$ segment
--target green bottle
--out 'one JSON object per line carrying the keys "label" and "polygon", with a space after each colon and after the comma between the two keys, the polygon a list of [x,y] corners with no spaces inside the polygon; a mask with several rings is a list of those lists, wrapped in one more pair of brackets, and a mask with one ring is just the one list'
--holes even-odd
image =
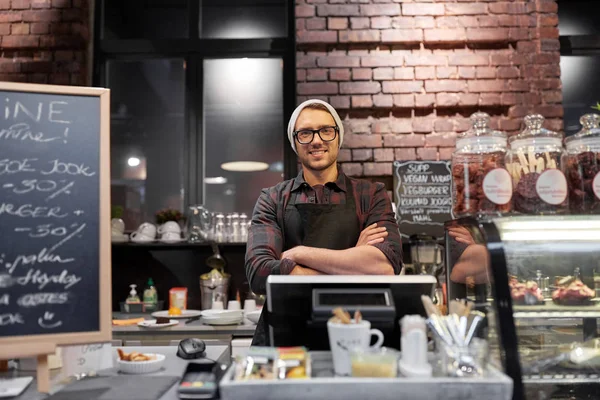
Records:
{"label": "green bottle", "polygon": [[147,282],[147,287],[144,291],[143,296],[143,300],[144,306],[146,311],[152,311],[156,310],[158,300],[157,291],[154,285],[152,278],[149,278]]}

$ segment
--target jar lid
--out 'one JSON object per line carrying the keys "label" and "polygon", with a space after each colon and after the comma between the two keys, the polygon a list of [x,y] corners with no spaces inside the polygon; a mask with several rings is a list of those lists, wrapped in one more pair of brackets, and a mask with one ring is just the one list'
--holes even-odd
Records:
{"label": "jar lid", "polygon": [[586,144],[596,138],[600,139],[600,115],[593,113],[583,115],[579,120],[582,126],[581,130],[575,134],[566,138],[565,139],[565,144],[567,148],[571,148],[576,147],[582,144]]}
{"label": "jar lid", "polygon": [[505,133],[491,129],[489,125],[490,121],[490,115],[481,111],[471,114],[470,119],[472,126],[470,129],[458,135],[456,143],[456,148],[458,149],[488,147],[489,146],[506,146],[507,141]]}
{"label": "jar lid", "polygon": [[562,134],[543,128],[544,117],[539,114],[531,114],[524,117],[525,129],[517,135],[510,137],[509,140],[511,147],[521,147],[535,144],[540,139],[544,140],[544,144],[557,144],[560,146],[562,142]]}

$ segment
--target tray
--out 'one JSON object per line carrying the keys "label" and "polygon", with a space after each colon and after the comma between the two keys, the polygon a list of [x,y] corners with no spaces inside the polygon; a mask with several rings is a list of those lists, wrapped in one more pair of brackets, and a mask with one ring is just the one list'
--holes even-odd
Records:
{"label": "tray", "polygon": [[357,378],[333,376],[331,356],[329,352],[310,352],[312,361],[312,370],[313,378],[307,379],[272,381],[248,381],[242,382],[232,381],[236,363],[232,364],[219,383],[221,400],[282,400],[309,400],[313,399],[344,400],[360,399],[397,400],[508,400],[512,398],[513,383],[511,378],[490,366],[488,376],[481,378],[454,378],[444,377],[410,378],[403,377],[393,378]]}

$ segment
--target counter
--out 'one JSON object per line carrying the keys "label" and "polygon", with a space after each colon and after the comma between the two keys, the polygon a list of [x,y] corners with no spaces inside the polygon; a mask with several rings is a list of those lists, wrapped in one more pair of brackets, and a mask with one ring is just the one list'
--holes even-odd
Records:
{"label": "counter", "polygon": [[[152,376],[175,377],[181,378],[190,360],[184,360],[176,356],[177,346],[162,346],[160,347],[122,347],[125,352],[137,351],[147,353],[160,353],[166,356],[165,364],[162,370],[156,373],[141,375],[127,375],[132,377],[137,376]],[[225,364],[230,364],[229,348],[227,346],[211,345],[207,345],[206,352],[206,358],[212,360]],[[13,399],[18,400],[40,400],[48,398],[49,395],[42,394],[37,391],[36,383],[35,379],[23,394]],[[177,390],[177,386],[175,383],[159,400],[178,400]],[[0,373],[0,378],[24,376],[30,376],[30,374],[17,371],[12,371],[7,373]],[[123,376],[118,372],[116,368],[100,371],[99,376]],[[60,393],[66,393],[68,389],[68,386],[57,386],[54,390]],[[58,375],[58,371],[53,371],[54,376]],[[116,357],[116,348],[113,349]]]}

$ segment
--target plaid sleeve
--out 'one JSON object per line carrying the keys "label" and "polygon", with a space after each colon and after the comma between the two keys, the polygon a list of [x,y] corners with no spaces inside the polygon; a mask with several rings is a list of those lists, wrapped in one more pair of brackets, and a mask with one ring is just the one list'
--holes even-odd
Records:
{"label": "plaid sleeve", "polygon": [[378,226],[383,226],[387,228],[388,235],[382,243],[373,244],[384,253],[393,267],[395,274],[400,274],[402,266],[402,244],[399,230],[392,207],[391,202],[388,196],[384,185],[380,183],[376,184],[365,226],[369,225],[376,222]]}
{"label": "plaid sleeve", "polygon": [[245,265],[246,273],[252,291],[258,294],[264,294],[266,291],[266,283],[267,277],[271,274],[289,274],[294,267],[294,262],[290,260],[280,260],[283,244],[282,232],[277,222],[277,195],[275,191],[267,189],[263,189],[255,206],[252,217],[251,225],[249,228],[247,245],[246,250]]}

